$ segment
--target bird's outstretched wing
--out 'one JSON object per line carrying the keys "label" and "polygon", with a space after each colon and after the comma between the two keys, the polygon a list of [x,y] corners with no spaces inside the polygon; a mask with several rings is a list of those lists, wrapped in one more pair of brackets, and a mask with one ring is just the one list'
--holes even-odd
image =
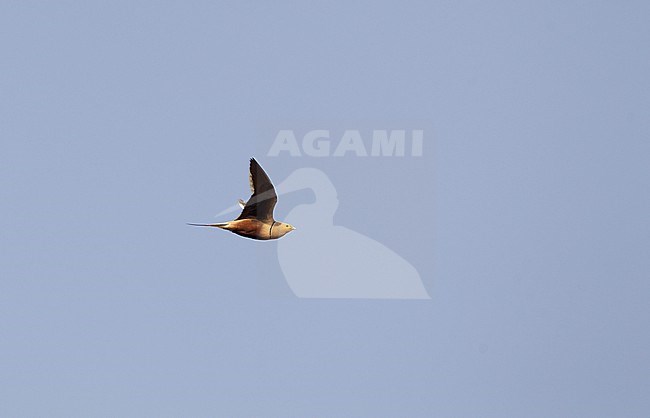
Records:
{"label": "bird's outstretched wing", "polygon": [[274,187],[266,173],[255,159],[251,157],[250,164],[250,172],[249,179],[252,195],[245,205],[241,214],[237,219],[257,219],[263,221],[272,221],[274,208],[277,202],[277,196]]}

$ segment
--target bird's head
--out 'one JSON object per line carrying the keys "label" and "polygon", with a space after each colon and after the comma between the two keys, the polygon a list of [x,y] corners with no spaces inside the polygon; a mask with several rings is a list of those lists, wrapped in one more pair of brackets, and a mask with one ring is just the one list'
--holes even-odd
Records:
{"label": "bird's head", "polygon": [[286,223],[280,222],[276,222],[274,225],[271,230],[271,237],[274,238],[279,238],[296,229],[293,225]]}

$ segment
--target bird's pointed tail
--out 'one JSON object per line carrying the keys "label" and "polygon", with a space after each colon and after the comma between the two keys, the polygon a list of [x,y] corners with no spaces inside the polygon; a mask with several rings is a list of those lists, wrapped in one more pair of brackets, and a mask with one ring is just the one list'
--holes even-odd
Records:
{"label": "bird's pointed tail", "polygon": [[228,224],[226,221],[225,223],[205,224],[192,223],[188,223],[186,224],[192,226],[211,227],[215,227],[224,229]]}

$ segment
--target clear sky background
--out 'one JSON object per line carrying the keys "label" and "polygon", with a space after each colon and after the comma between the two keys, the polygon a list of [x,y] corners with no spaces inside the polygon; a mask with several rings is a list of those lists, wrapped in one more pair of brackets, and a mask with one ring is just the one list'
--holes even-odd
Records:
{"label": "clear sky background", "polygon": [[[357,2],[310,4],[299,2],[3,2],[0,12],[0,416],[213,416],[588,417],[641,417],[650,414],[650,303],[650,56],[650,7],[647,2]],[[431,301],[312,300],[295,298],[282,277],[273,242],[253,242],[222,231],[189,228],[185,221],[215,221],[214,214],[247,195],[247,163],[254,154],[277,182],[302,165],[323,169],[337,187],[340,204],[335,221],[385,244],[418,268]],[[424,156],[419,158],[272,158],[265,155],[278,129],[343,129],[353,127],[425,129]],[[278,219],[297,203],[312,198],[305,191],[279,200]]]}

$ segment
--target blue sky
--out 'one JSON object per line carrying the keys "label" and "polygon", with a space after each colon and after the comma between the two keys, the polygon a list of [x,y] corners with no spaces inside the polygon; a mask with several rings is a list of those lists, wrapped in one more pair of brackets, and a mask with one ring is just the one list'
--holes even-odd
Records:
{"label": "blue sky", "polygon": [[[647,3],[547,2],[536,4],[505,2],[351,2],[345,4],[173,2],[4,2],[0,7],[2,64],[0,80],[0,416],[288,416],[636,417],[648,414],[649,369],[647,323],[650,261],[649,80]],[[339,204],[335,222],[384,244],[417,268],[431,301],[296,299],[284,280],[274,243],[252,242],[222,231],[190,229],[184,222],[215,220],[214,215],[248,194],[247,163],[255,155],[276,182],[303,166],[325,171],[337,189]],[[266,155],[279,129],[342,131],[354,129],[425,129],[422,157],[270,157]],[[277,218],[313,197],[305,190],[280,199]]]}

